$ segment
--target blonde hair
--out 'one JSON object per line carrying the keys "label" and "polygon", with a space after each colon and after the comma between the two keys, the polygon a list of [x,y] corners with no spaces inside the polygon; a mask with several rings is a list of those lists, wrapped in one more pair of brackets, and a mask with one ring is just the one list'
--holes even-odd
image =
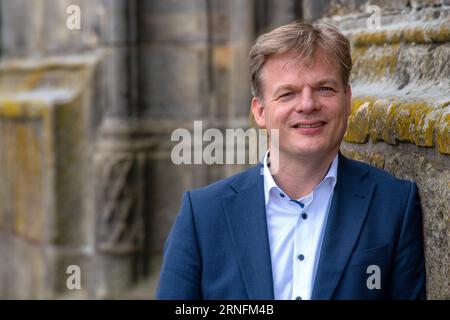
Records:
{"label": "blonde hair", "polygon": [[300,21],[296,21],[280,27],[268,33],[263,34],[257,38],[249,53],[249,62],[251,81],[251,90],[254,97],[262,98],[262,93],[261,72],[264,65],[267,60],[274,55],[293,54],[297,55],[300,63],[309,62],[312,58],[317,50],[322,49],[337,62],[339,63],[341,75],[344,85],[347,87],[352,64],[349,41],[337,28],[328,24],[320,24],[314,25]]}

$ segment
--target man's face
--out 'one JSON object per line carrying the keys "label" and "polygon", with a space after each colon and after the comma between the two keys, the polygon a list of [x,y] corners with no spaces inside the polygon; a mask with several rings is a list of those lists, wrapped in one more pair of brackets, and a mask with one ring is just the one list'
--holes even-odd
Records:
{"label": "man's face", "polygon": [[252,109],[256,122],[260,127],[268,129],[269,133],[271,129],[279,129],[279,145],[280,155],[285,155],[289,157],[324,157],[334,155],[338,150],[347,126],[347,121],[350,110],[351,91],[350,87],[346,87],[341,79],[339,65],[330,58],[326,59],[323,52],[317,51],[310,64],[299,64],[295,55],[282,55],[269,58],[263,67],[261,76],[263,101],[253,97]]}

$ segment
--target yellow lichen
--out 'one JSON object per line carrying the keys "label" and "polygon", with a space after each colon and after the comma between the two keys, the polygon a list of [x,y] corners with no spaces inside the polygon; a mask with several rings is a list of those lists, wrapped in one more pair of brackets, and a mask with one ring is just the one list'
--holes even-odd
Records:
{"label": "yellow lichen", "polygon": [[11,169],[13,170],[12,181],[14,188],[14,195],[12,201],[14,201],[14,223],[13,227],[15,232],[31,239],[38,240],[42,237],[42,217],[43,211],[42,194],[44,185],[43,176],[42,157],[44,156],[41,148],[43,143],[42,138],[38,133],[37,125],[35,121],[25,122],[15,122],[10,126],[9,137],[15,144],[8,149],[9,156],[13,164]]}
{"label": "yellow lichen", "polygon": [[448,27],[448,23],[444,22],[438,26],[428,27],[426,26],[422,27],[411,27],[402,29],[386,30],[380,30],[371,32],[365,31],[359,32],[352,34],[351,39],[355,47],[362,47],[372,45],[382,45],[386,43],[393,44],[402,42],[417,43],[442,42],[448,42],[450,39],[450,28]]}
{"label": "yellow lichen", "polygon": [[357,151],[353,149],[349,149],[343,148],[345,149],[342,149],[343,154],[348,157],[352,159],[362,161],[366,161],[366,159],[364,155]]}
{"label": "yellow lichen", "polygon": [[429,33],[429,38],[434,42],[446,42],[450,41],[450,29],[448,25],[441,25],[438,30],[431,30]]}
{"label": "yellow lichen", "polygon": [[355,46],[363,46],[369,44],[376,44],[378,45],[383,44],[387,42],[387,33],[386,29],[381,31],[369,32],[363,32],[357,33],[352,36],[352,40]]}
{"label": "yellow lichen", "polygon": [[0,100],[0,117],[7,118],[38,118],[42,117],[45,112],[45,103],[37,100],[33,101],[21,101],[9,99]]}
{"label": "yellow lichen", "polygon": [[22,108],[23,110],[22,104],[16,101],[9,100],[5,100],[0,103],[0,117],[11,118],[15,118],[20,116],[23,115]]}
{"label": "yellow lichen", "polygon": [[417,28],[409,28],[404,30],[404,38],[405,42],[418,43],[423,43],[427,42],[425,40],[424,30],[416,27]]}
{"label": "yellow lichen", "polygon": [[24,82],[23,81],[25,89],[31,89],[35,88],[42,79],[44,74],[44,70],[40,69],[36,70],[37,71],[27,73],[24,77],[25,77]]}
{"label": "yellow lichen", "polygon": [[369,153],[369,162],[373,165],[379,168],[383,169],[385,164],[385,159],[384,154],[378,153]]}
{"label": "yellow lichen", "polygon": [[437,122],[438,122],[438,128],[436,136],[436,143],[438,148],[440,152],[446,154],[450,154],[450,105],[447,103],[445,108],[441,114]]}
{"label": "yellow lichen", "polygon": [[389,144],[395,145],[401,142],[406,142],[426,147],[431,146],[438,146],[439,151],[446,154],[450,153],[450,112],[448,103],[438,106],[428,104],[424,101],[412,102],[406,102],[398,99],[386,100],[376,100],[368,97],[360,98],[353,98],[352,105],[352,109],[347,130],[343,140],[348,142],[359,143],[365,143],[368,136],[374,144],[379,141],[383,141]]}
{"label": "yellow lichen", "polygon": [[367,110],[369,106],[372,102],[370,99],[358,98],[352,99],[351,108],[351,113],[349,117],[347,130],[344,136],[344,140],[349,142],[360,143],[364,143],[367,141],[368,133],[368,117]]}

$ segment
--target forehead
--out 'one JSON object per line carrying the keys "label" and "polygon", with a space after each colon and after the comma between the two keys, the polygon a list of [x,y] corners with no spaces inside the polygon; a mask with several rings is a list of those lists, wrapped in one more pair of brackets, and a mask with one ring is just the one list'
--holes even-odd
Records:
{"label": "forehead", "polygon": [[282,55],[276,55],[269,58],[264,65],[261,74],[261,79],[263,83],[263,87],[267,85],[275,84],[281,81],[300,81],[298,80],[309,81],[320,80],[320,78],[335,78],[336,82],[341,82],[340,75],[340,66],[334,57],[326,53],[322,50],[317,50],[312,56],[307,59],[291,53]]}

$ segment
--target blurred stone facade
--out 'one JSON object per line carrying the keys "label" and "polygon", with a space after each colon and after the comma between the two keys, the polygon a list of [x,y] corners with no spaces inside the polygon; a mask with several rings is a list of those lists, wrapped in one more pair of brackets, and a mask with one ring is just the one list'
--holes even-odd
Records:
{"label": "blurred stone facade", "polygon": [[[368,23],[372,13],[366,13],[367,1],[229,0],[2,0],[0,24],[0,255],[0,298],[60,299],[125,297],[137,287],[144,289],[127,297],[153,298],[155,288],[147,280],[158,277],[158,263],[164,241],[178,211],[182,191],[204,185],[243,169],[245,165],[176,165],[171,162],[171,134],[176,127],[192,130],[194,120],[203,120],[203,129],[249,128],[249,84],[246,54],[257,35],[296,18],[331,23],[340,27],[352,40],[354,61],[352,114],[342,151],[349,156],[381,167],[399,177],[416,180],[423,205],[427,269],[428,297],[434,299],[449,299],[450,179],[450,90],[449,75],[450,5],[449,1],[370,1],[381,9],[379,28]],[[66,285],[69,265],[78,265],[81,271],[81,290],[69,290]],[[66,9],[73,4],[80,7],[81,29],[70,30],[65,24],[74,12]]]}

